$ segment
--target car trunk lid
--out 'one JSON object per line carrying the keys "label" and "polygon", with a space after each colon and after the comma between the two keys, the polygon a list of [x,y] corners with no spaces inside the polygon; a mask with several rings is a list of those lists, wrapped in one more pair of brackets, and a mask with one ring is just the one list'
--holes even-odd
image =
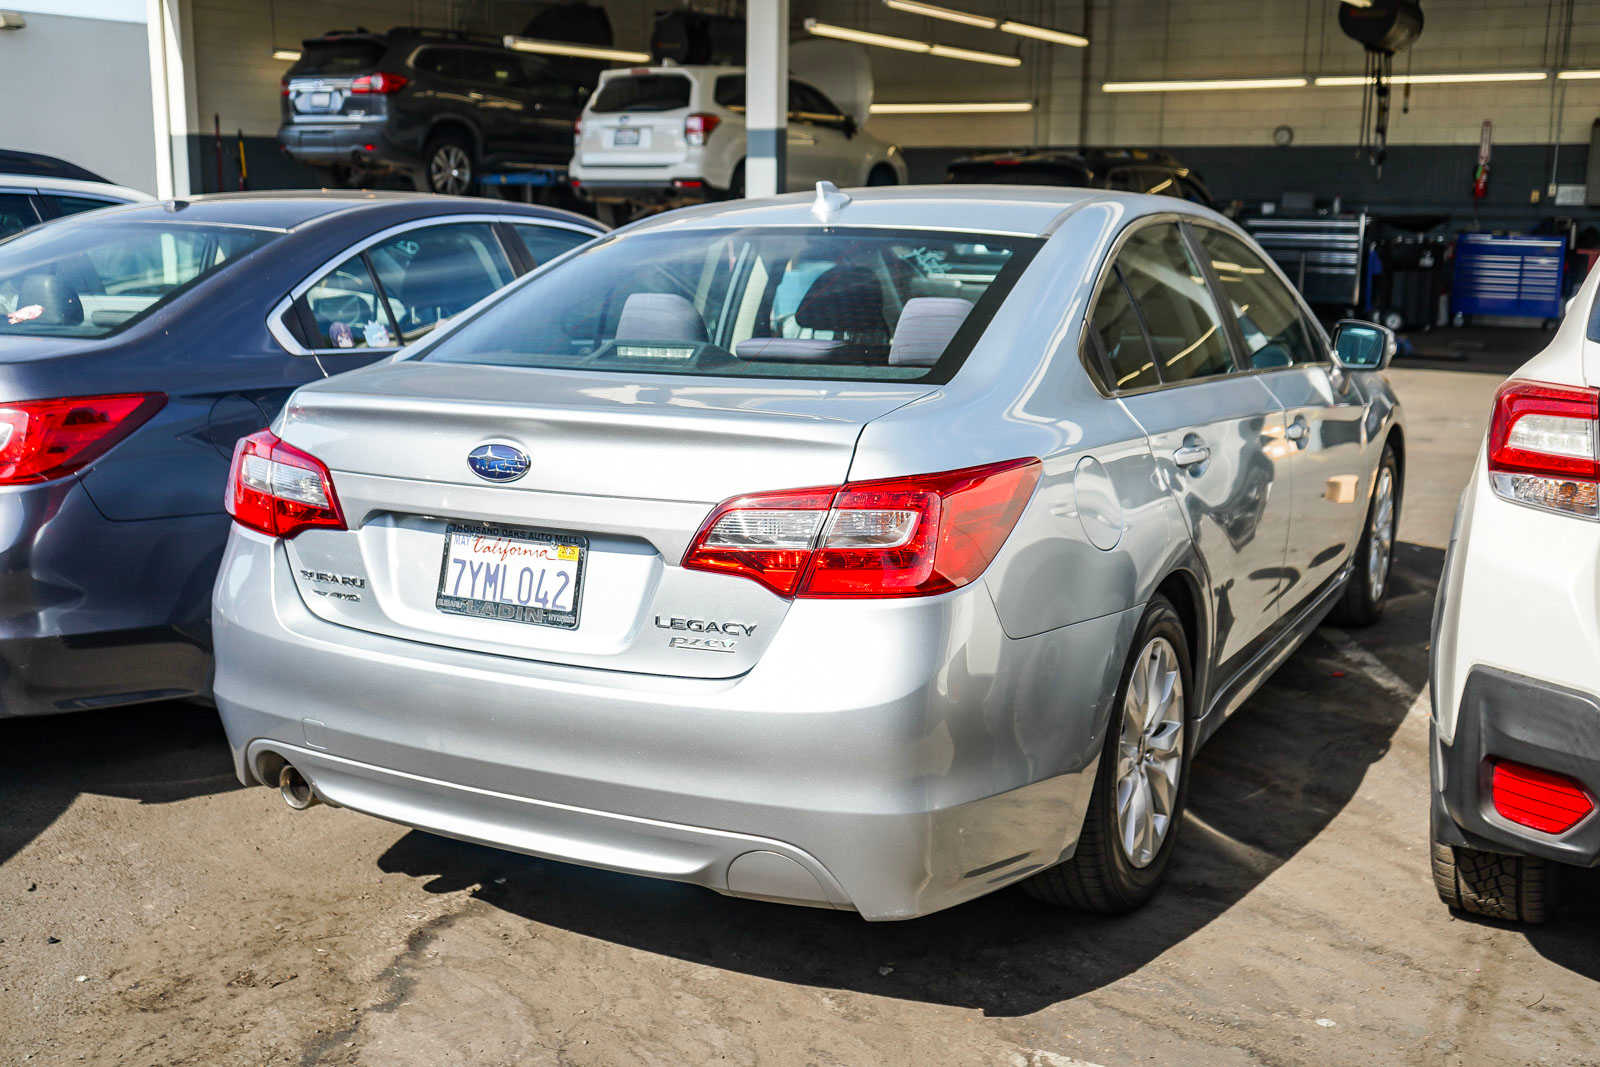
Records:
{"label": "car trunk lid", "polygon": [[[743,492],[839,484],[846,479],[857,438],[867,421],[927,393],[929,387],[897,383],[771,382],[618,375],[405,362],[329,381],[297,393],[280,430],[283,439],[328,464],[349,530],[308,530],[287,543],[296,582],[310,610],[329,621],[399,638],[546,662],[692,677],[731,677],[751,669],[782,620],[789,602],[748,579],[680,569],[683,552],[716,503]],[[520,604],[537,605],[540,591],[514,567],[491,589],[446,559],[453,530],[461,544],[566,546],[582,559],[570,612],[521,612]],[[487,481],[468,466],[467,456],[486,443],[516,448],[529,458],[526,475],[501,483]],[[459,613],[462,592],[468,600],[510,602],[491,616]]]}
{"label": "car trunk lid", "polygon": [[685,119],[693,111],[694,81],[686,74],[668,69],[639,68],[605,78],[584,114],[576,154],[581,165],[598,167],[663,166],[682,162],[686,156]]}

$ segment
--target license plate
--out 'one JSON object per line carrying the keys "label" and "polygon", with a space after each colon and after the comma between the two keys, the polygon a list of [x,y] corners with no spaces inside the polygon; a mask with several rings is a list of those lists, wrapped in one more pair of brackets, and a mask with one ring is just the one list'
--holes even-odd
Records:
{"label": "license plate", "polygon": [[641,142],[641,133],[640,129],[622,128],[614,132],[613,146],[618,147],[638,146]]}
{"label": "license plate", "polygon": [[436,605],[441,612],[569,629],[578,627],[581,590],[587,552],[587,540],[580,536],[503,526],[448,524]]}
{"label": "license plate", "polygon": [[316,109],[327,109],[331,104],[331,92],[311,92],[309,107]]}

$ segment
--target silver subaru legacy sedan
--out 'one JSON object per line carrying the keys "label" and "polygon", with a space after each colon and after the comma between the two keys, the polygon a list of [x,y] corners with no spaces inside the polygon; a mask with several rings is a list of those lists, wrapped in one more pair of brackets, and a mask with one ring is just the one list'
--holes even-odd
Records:
{"label": "silver subaru legacy sedan", "polygon": [[387,363],[300,388],[273,427],[239,443],[226,496],[235,523],[215,590],[216,693],[242,782],[277,785],[292,808],[323,801],[451,837],[590,866],[699,884],[731,895],[854,910],[871,921],[919,916],[1020,881],[1045,900],[1111,913],[1136,907],[1153,893],[1173,852],[1195,750],[1328,613],[1368,623],[1382,610],[1406,459],[1398,404],[1383,377],[1394,337],[1365,322],[1340,323],[1331,340],[1275,265],[1235,225],[1196,204],[1095,190],[967,186],[839,191],[823,184],[816,193],[712,205],[649,219],[553,262]]}

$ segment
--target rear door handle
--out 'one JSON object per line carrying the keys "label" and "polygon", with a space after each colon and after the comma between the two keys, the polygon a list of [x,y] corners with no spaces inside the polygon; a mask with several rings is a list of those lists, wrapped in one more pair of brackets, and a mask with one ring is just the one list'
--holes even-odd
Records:
{"label": "rear door handle", "polygon": [[1205,463],[1211,457],[1211,451],[1207,445],[1185,445],[1172,452],[1172,459],[1177,466],[1184,468],[1195,466]]}

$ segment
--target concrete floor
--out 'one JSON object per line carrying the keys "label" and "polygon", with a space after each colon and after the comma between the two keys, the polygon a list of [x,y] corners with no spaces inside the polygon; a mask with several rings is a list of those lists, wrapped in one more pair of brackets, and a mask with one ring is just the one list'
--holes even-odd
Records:
{"label": "concrete floor", "polygon": [[1411,360],[1391,375],[1408,408],[1410,465],[1391,609],[1370,631],[1321,630],[1215,738],[1198,760],[1184,833],[1166,891],[1140,913],[1113,921],[1049,909],[1012,890],[914,923],[870,925],[848,915],[730,900],[696,889],[595,872],[467,846],[326,807],[293,816],[267,790],[237,788],[213,712],[166,705],[0,726],[0,1062],[195,1063],[869,1064],[1280,1063],[1600,1063],[1600,928],[1593,877],[1574,877],[1569,910],[1546,928],[1525,929],[1453,918],[1433,896],[1426,852],[1426,649],[1431,602],[1456,498],[1478,447],[1492,393],[1526,336],[1462,350],[1430,334],[1446,357]]}

